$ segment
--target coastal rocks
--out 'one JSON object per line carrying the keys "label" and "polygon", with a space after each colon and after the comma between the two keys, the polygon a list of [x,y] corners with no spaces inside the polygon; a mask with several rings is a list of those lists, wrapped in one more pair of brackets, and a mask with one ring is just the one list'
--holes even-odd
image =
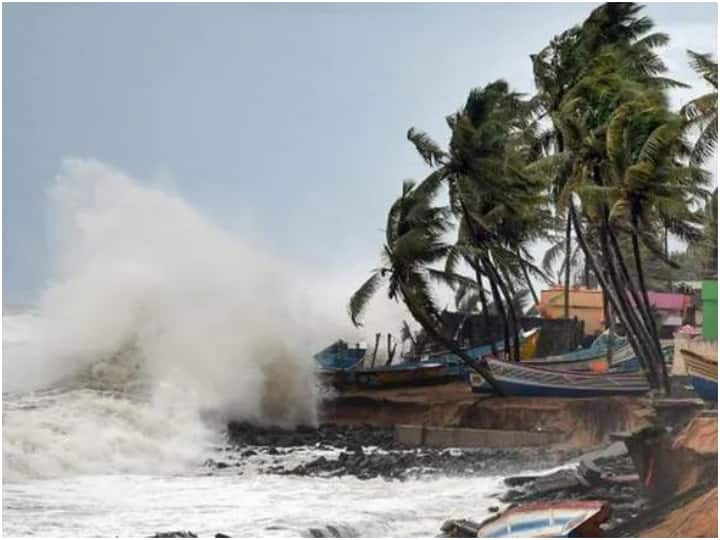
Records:
{"label": "coastal rocks", "polygon": [[[171,531],[167,532],[157,532],[149,538],[199,538],[196,534],[190,531]],[[213,538],[230,538],[232,537],[223,533],[216,533]]]}
{"label": "coastal rocks", "polygon": [[260,427],[245,423],[231,423],[228,427],[228,441],[232,446],[232,453],[223,457],[223,461],[210,461],[205,464],[215,470],[224,468],[223,463],[232,462],[242,471],[246,465],[259,472],[267,474],[332,477],[349,475],[362,479],[380,478],[398,480],[430,475],[464,476],[469,475],[500,475],[522,470],[529,462],[540,468],[555,466],[577,456],[579,452],[574,450],[550,450],[543,448],[471,448],[465,449],[407,448],[394,441],[392,429],[378,426],[325,424],[315,428],[304,427],[293,430],[271,427]]}
{"label": "coastal rocks", "polygon": [[290,430],[277,427],[268,427],[258,426],[245,422],[231,422],[228,426],[228,438],[231,443],[240,446],[257,446],[281,448],[304,446],[311,446],[320,449],[327,449],[340,447],[353,448],[364,446],[374,446],[382,448],[390,448],[397,447],[393,439],[393,430],[390,428],[366,425],[348,425],[324,424],[316,428],[301,426],[294,430]]}
{"label": "coastal rocks", "polygon": [[440,537],[453,538],[467,538],[476,537],[480,524],[471,520],[463,519],[453,519],[445,522],[441,527],[441,532]]}
{"label": "coastal rocks", "polygon": [[308,531],[308,536],[314,538],[350,538],[357,537],[360,535],[352,528],[347,526],[333,525],[327,525],[321,528],[310,528]]}
{"label": "coastal rocks", "polygon": [[513,503],[524,503],[538,501],[565,500],[600,500],[609,502],[611,506],[611,517],[602,527],[608,529],[614,529],[634,518],[649,506],[649,501],[636,475],[632,474],[634,470],[632,461],[627,454],[621,455],[614,449],[594,454],[594,460],[587,457],[580,458],[578,466],[539,476],[523,476],[506,478],[504,482],[510,489],[499,498],[504,502]]}
{"label": "coastal rocks", "polygon": [[172,531],[168,532],[157,532],[152,536],[148,538],[197,538],[197,535],[190,531]]}

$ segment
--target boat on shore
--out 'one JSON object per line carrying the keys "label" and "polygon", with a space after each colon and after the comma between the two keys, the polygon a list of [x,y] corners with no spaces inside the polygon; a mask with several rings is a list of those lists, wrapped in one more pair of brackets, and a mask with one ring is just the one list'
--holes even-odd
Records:
{"label": "boat on shore", "polygon": [[486,521],[478,528],[477,537],[484,538],[527,537],[599,537],[603,535],[599,526],[609,518],[609,506],[607,502],[601,501],[583,501],[559,500],[529,503],[510,508],[501,514]]}
{"label": "boat on shore", "polygon": [[346,342],[339,340],[313,356],[322,369],[351,369],[360,363],[366,354],[367,349],[358,344],[354,347],[349,346]]}
{"label": "boat on shore", "polygon": [[387,388],[401,386],[417,386],[446,383],[455,378],[447,365],[440,363],[420,362],[411,364],[407,363],[375,368],[363,368],[351,370],[348,374],[347,383],[366,388]]}
{"label": "boat on shore", "polygon": [[699,352],[686,349],[680,349],[684,359],[688,374],[690,377],[693,387],[698,395],[706,401],[717,402],[718,398],[718,373],[717,350],[714,357]]}
{"label": "boat on shore", "polygon": [[[472,370],[464,363],[462,359],[453,352],[445,350],[440,352],[431,353],[423,356],[419,359],[411,359],[406,362],[407,364],[430,363],[440,363],[448,366],[449,375],[454,378],[466,380],[468,372]],[[520,356],[521,360],[531,359],[537,350],[540,334],[540,329],[535,328],[525,332],[521,332],[519,337],[520,341]],[[489,344],[462,349],[464,352],[473,359],[479,359],[486,355],[493,353],[493,346]],[[494,344],[495,351],[504,352],[504,341],[500,341]]]}
{"label": "boat on shore", "polygon": [[[650,389],[645,375],[640,372],[612,372],[598,373],[556,369],[503,361],[486,356],[488,367],[500,388],[506,395],[513,396],[542,397],[592,397],[616,395],[630,395],[646,393]],[[470,386],[474,393],[493,393],[492,389],[482,376],[473,372],[470,376]]]}

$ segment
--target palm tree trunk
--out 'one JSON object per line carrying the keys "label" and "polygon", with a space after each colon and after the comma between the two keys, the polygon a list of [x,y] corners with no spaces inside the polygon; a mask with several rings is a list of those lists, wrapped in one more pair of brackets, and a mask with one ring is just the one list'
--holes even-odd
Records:
{"label": "palm tree trunk", "polygon": [[615,266],[615,261],[608,240],[608,226],[606,220],[601,226],[601,236],[600,240],[601,252],[607,268],[610,281],[614,287],[619,303],[618,313],[625,318],[624,323],[628,332],[628,337],[635,336],[639,348],[634,350],[638,356],[644,355],[652,378],[651,385],[657,388],[659,381],[656,369],[655,354],[650,337],[643,323],[638,317],[638,311],[630,304],[627,294],[628,290],[632,291],[632,283],[624,281]]}
{"label": "palm tree trunk", "polygon": [[500,316],[503,325],[504,345],[504,350],[506,354],[510,354],[510,330],[506,312],[498,288],[496,280],[492,271],[487,267],[491,267],[487,260],[482,259],[484,273],[488,278],[490,284],[494,302],[499,316]]}
{"label": "palm tree trunk", "polygon": [[605,307],[605,311],[607,319],[607,323],[609,332],[609,339],[606,354],[607,364],[609,368],[612,364],[613,360],[614,348],[614,342],[616,334],[615,327],[615,323],[614,314],[611,309],[609,303],[605,297],[604,299]]}
{"label": "palm tree trunk", "polygon": [[403,298],[410,312],[420,325],[422,326],[426,333],[444,345],[449,350],[456,355],[469,367],[481,375],[499,396],[505,395],[495,378],[493,376],[484,360],[480,359],[477,361],[471,357],[443,332],[436,327],[431,317],[423,310],[418,308],[412,300],[410,296],[403,290]]}
{"label": "palm tree trunk", "polygon": [[[646,292],[641,298],[638,294],[630,275],[621,250],[617,237],[611,228],[609,234],[610,241],[623,276],[634,303],[640,315],[640,323],[644,323],[644,329],[648,335],[649,345],[651,349],[654,353],[653,360],[656,366],[658,362],[661,364],[661,370],[663,374],[663,386],[667,392],[669,388],[665,375],[666,371],[664,361],[655,323],[650,310]],[[639,247],[637,244],[637,239],[633,234],[633,249],[636,266],[640,264],[638,280],[639,278],[641,292],[643,289],[643,283],[641,261],[637,258],[640,256]]]}
{"label": "palm tree trunk", "polygon": [[519,326],[516,314],[512,300],[512,294],[508,287],[504,282],[501,276],[497,272],[498,284],[500,289],[507,302],[507,307],[509,315],[509,319],[513,341],[513,347],[511,353],[512,358],[517,362],[520,362],[519,351],[520,347],[519,336]]}
{"label": "palm tree trunk", "polygon": [[590,270],[589,265],[587,261],[587,258],[585,258],[584,263],[584,285],[586,289],[590,289]]}
{"label": "palm tree trunk", "polygon": [[[665,260],[669,260],[668,232],[668,227],[666,225],[664,228],[664,250]],[[668,291],[672,291],[672,267],[668,266]]]}
{"label": "palm tree trunk", "polygon": [[564,318],[569,319],[570,274],[571,266],[571,218],[568,212],[566,228],[565,249],[566,258],[565,259],[565,271],[564,294]]}
{"label": "palm tree trunk", "polygon": [[381,336],[381,333],[376,333],[376,336],[374,349],[372,357],[371,367],[374,367],[375,365],[377,353]]}
{"label": "palm tree trunk", "polygon": [[527,284],[529,290],[533,298],[534,304],[537,306],[540,302],[534,287],[533,286],[530,279],[529,274],[526,267],[524,262],[521,257],[520,252],[518,248],[517,253],[518,260],[521,268],[523,272],[524,278]]}
{"label": "palm tree trunk", "polygon": [[632,242],[633,250],[641,293],[644,301],[644,306],[654,342],[658,352],[661,369],[663,387],[669,396],[671,392],[671,387],[660,343],[659,335],[655,319],[652,313],[644,277],[644,273],[637,234],[638,226],[638,218],[636,214],[633,214],[633,223]]}
{"label": "palm tree trunk", "polygon": [[[637,340],[625,318],[624,314],[618,309],[620,303],[613,290],[610,286],[606,276],[600,271],[600,267],[589,248],[579,224],[573,203],[571,199],[569,206],[569,210],[578,240],[580,246],[598,281],[615,313],[617,313],[621,320],[628,330],[628,338],[634,350],[640,353],[641,349]],[[645,372],[651,386],[655,386],[654,379],[644,358],[638,353],[638,357],[642,368]]]}
{"label": "palm tree trunk", "polygon": [[484,330],[483,335],[485,336],[489,336],[490,340],[491,350],[494,356],[497,356],[497,348],[495,342],[494,336],[490,335],[490,317],[488,309],[487,296],[486,298],[484,287],[482,280],[482,275],[480,271],[480,264],[476,256],[474,260],[474,264],[472,265],[476,275],[476,280],[478,284],[478,295],[480,299],[483,315]]}

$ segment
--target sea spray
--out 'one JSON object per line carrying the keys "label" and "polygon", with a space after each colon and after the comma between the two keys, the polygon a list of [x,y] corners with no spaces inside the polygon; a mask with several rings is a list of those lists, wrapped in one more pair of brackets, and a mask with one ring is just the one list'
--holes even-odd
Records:
{"label": "sea spray", "polygon": [[312,353],[339,336],[353,338],[345,311],[348,290],[340,280],[312,280],[294,265],[275,259],[246,240],[232,236],[202,217],[177,194],[138,181],[96,161],[68,160],[50,188],[50,235],[54,262],[51,282],[38,303],[29,334],[18,340],[4,340],[4,462],[6,475],[52,475],[67,471],[94,472],[100,471],[143,472],[181,468],[194,459],[200,461],[204,448],[216,442],[217,426],[208,427],[202,418],[233,419],[285,426],[317,423],[317,393]]}

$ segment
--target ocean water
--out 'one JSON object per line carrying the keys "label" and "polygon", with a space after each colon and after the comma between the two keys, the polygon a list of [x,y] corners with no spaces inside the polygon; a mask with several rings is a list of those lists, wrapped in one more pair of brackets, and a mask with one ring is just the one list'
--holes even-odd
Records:
{"label": "ocean water", "polygon": [[[138,180],[95,161],[68,161],[47,192],[52,279],[32,308],[3,308],[3,534],[15,536],[147,536],[157,531],[190,530],[200,534],[303,536],[312,528],[334,525],[346,536],[434,536],[445,519],[452,517],[482,517],[499,487],[500,478],[431,478],[402,482],[376,479],[291,477],[259,473],[258,456],[229,469],[212,470],[203,465],[209,459],[222,459],[227,418],[286,426],[317,423],[318,393],[311,354],[339,337],[355,342],[363,339],[352,331],[345,308],[352,285],[327,276],[311,277],[296,265],[269,255],[248,240],[217,227],[171,190]],[[383,311],[372,328],[386,328],[402,319],[395,314],[385,321]],[[308,449],[281,458],[289,460],[310,459],[318,450]]]}
{"label": "ocean water", "polygon": [[[330,478],[281,476],[256,472],[264,456],[251,457],[241,468],[211,470],[202,464],[208,459],[224,459],[223,432],[219,424],[208,424],[185,392],[170,385],[156,387],[150,395],[139,385],[130,385],[125,372],[120,386],[117,372],[105,367],[95,379],[84,373],[42,389],[3,392],[3,535],[13,536],[146,536],[158,531],[189,530],[204,536],[219,532],[239,536],[307,536],[311,528],[335,527],[346,536],[436,536],[444,520],[453,517],[481,518],[496,501],[491,496],[501,490],[500,477],[449,478],[437,477],[405,481],[361,480],[351,476]],[[27,312],[3,315],[5,366],[10,371],[23,348],[29,347],[38,317]],[[308,449],[283,456],[289,466],[314,457],[321,451]]]}

